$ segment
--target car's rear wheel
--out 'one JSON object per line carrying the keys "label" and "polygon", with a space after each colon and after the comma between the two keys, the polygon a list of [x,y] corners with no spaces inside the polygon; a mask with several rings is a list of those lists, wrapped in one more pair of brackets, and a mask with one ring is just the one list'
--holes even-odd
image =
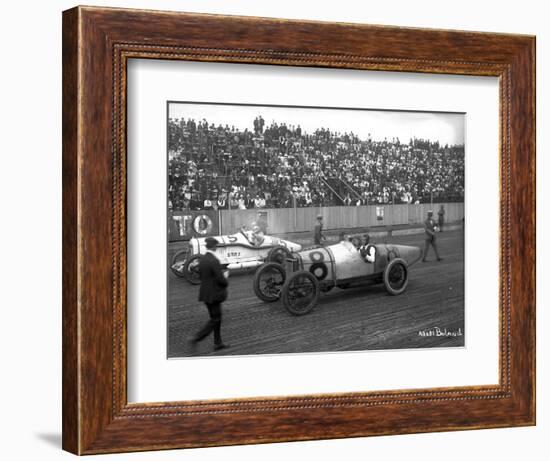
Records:
{"label": "car's rear wheel", "polygon": [[279,245],[272,248],[268,253],[266,258],[266,262],[274,262],[279,264],[284,265],[287,259],[291,256],[291,252],[284,246]]}
{"label": "car's rear wheel", "polygon": [[273,302],[279,299],[281,291],[286,279],[286,274],[282,265],[274,262],[270,262],[259,266],[255,273],[254,277],[253,288],[255,293],[258,298],[265,302]]}
{"label": "car's rear wheel", "polygon": [[184,276],[187,281],[193,285],[197,285],[201,283],[200,278],[199,266],[201,255],[195,255],[188,259],[187,259],[184,265]]}
{"label": "car's rear wheel", "polygon": [[320,287],[317,278],[311,273],[307,271],[299,271],[291,275],[284,284],[281,295],[285,308],[291,313],[298,316],[306,314],[311,311],[318,301],[320,294]]}
{"label": "car's rear wheel", "polygon": [[408,269],[406,261],[400,258],[395,258],[390,261],[384,270],[383,279],[384,284],[389,294],[394,295],[398,295],[404,292],[408,284]]}
{"label": "car's rear wheel", "polygon": [[175,253],[172,258],[170,268],[173,273],[178,277],[185,278],[184,268],[187,259],[188,259],[190,252],[190,248],[187,246],[181,250]]}

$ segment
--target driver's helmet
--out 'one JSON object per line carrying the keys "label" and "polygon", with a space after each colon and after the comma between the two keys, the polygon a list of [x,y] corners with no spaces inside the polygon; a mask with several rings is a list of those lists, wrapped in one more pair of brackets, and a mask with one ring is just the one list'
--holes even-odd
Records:
{"label": "driver's helmet", "polygon": [[355,236],[349,238],[350,241],[354,246],[357,249],[359,249],[361,245],[361,240],[359,237]]}

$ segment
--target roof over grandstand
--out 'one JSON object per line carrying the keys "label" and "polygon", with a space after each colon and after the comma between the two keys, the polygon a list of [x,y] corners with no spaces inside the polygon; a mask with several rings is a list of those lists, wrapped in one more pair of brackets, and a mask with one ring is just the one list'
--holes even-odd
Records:
{"label": "roof over grandstand", "polygon": [[342,133],[353,133],[363,140],[370,138],[378,141],[397,138],[403,143],[408,143],[413,138],[437,141],[441,144],[460,145],[465,143],[465,113],[441,112],[402,111],[355,108],[320,108],[289,106],[275,106],[182,102],[169,102],[169,119],[193,119],[197,122],[206,119],[209,124],[234,126],[238,131],[253,131],[255,118],[261,115],[267,127],[272,123],[300,126],[303,132],[311,134],[318,129],[323,128]]}

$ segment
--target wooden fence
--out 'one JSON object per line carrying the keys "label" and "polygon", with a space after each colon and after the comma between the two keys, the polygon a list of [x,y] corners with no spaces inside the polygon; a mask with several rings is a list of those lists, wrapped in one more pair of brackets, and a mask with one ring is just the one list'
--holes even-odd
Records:
{"label": "wooden fence", "polygon": [[[316,221],[317,214],[323,215],[325,229],[346,229],[414,224],[422,223],[426,218],[428,210],[433,209],[435,220],[438,216],[437,213],[441,204],[434,204],[432,208],[430,204],[402,204],[398,205],[382,205],[296,208],[266,209],[260,210],[267,213],[267,233],[272,234],[280,234],[311,231]],[[220,234],[228,234],[233,233],[243,226],[248,225],[257,220],[257,209],[248,210],[220,210]],[[464,216],[464,203],[444,203],[445,217],[445,222],[453,222],[462,220]]]}

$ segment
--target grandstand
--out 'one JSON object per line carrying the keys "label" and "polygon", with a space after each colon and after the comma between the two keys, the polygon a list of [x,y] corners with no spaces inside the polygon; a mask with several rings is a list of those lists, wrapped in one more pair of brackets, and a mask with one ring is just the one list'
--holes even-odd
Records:
{"label": "grandstand", "polygon": [[251,130],[240,130],[228,125],[214,125],[205,120],[170,118],[168,123],[169,179],[169,207],[173,212],[189,210],[352,206],[383,204],[402,204],[440,202],[464,202],[464,145],[444,145],[427,140],[413,139],[403,144],[398,138],[379,140],[369,137],[362,139],[352,133],[341,133],[321,128],[307,134],[300,126],[273,123],[264,128],[265,121],[258,115]]}

